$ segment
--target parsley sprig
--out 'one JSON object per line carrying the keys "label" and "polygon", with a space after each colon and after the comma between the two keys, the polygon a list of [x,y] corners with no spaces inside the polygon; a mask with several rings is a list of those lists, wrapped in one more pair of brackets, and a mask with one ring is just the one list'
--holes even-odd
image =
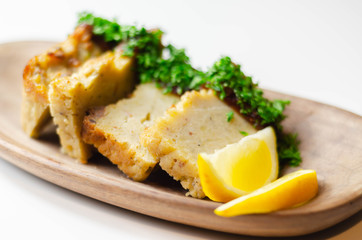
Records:
{"label": "parsley sprig", "polygon": [[[288,164],[292,166],[298,166],[301,161],[300,153],[298,149],[299,143],[295,134],[284,134],[281,122],[285,117],[283,113],[285,107],[291,102],[282,100],[276,100],[270,101],[263,96],[263,92],[253,80],[242,72],[240,65],[234,64],[229,57],[223,57],[217,61],[208,71],[204,72],[198,70],[192,67],[189,57],[186,55],[185,50],[176,48],[172,45],[162,46],[161,41],[162,31],[158,30],[154,31],[147,31],[144,27],[139,28],[135,26],[121,26],[115,21],[111,21],[97,17],[90,13],[80,13],[78,24],[84,23],[93,26],[93,34],[97,36],[101,36],[105,42],[111,42],[115,43],[124,42],[124,55],[129,56],[135,56],[137,64],[136,69],[139,76],[141,83],[151,82],[155,82],[157,86],[162,87],[165,93],[170,92],[174,92],[180,95],[189,90],[199,90],[201,87],[213,89],[221,100],[223,100],[237,107],[244,116],[257,127],[273,126],[277,134],[277,145],[280,165]],[[232,114],[227,114],[227,122],[232,120]]]}
{"label": "parsley sprig", "polygon": [[[122,26],[117,23],[116,20],[111,21],[100,17],[97,17],[90,13],[83,12],[78,15],[78,24],[87,24],[93,26],[93,34],[96,35],[102,36],[106,42],[116,42],[127,41],[131,51],[132,46],[145,44],[149,43],[149,37],[154,37],[158,38],[157,44],[159,45],[159,35],[163,33],[161,31],[157,32],[157,31],[150,33],[143,27],[139,28],[135,26],[124,25]],[[154,46],[150,47],[153,48]]]}
{"label": "parsley sprig", "polygon": [[263,91],[259,88],[257,84],[253,82],[251,77],[245,75],[241,70],[240,65],[234,64],[229,57],[223,57],[212,66],[206,73],[205,79],[206,83],[206,87],[213,89],[217,92],[221,100],[229,100],[234,102],[240,109],[241,114],[251,117],[257,126],[265,126],[279,123],[286,117],[282,114],[286,105],[290,103],[289,101],[277,100],[271,101],[263,97]]}
{"label": "parsley sprig", "polygon": [[[163,87],[165,93],[171,92],[175,92],[180,95],[185,92],[192,89],[197,89],[200,87],[202,80],[204,76],[204,73],[193,68],[190,63],[189,58],[185,53],[184,49],[178,49],[171,45],[167,45],[164,50],[164,55],[168,55],[168,58],[160,57],[154,60],[154,68],[144,69],[141,63],[140,70],[141,83],[143,83],[155,81],[158,85]],[[144,56],[137,56],[142,59]]]}

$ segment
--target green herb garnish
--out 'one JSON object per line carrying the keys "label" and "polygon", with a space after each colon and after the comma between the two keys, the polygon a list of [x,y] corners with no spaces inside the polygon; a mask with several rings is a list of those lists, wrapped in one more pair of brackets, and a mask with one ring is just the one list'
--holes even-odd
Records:
{"label": "green herb garnish", "polygon": [[[171,45],[167,45],[164,50],[164,54],[170,56],[166,58],[162,57],[157,57],[157,59],[154,59],[154,67],[146,69],[142,63],[143,62],[139,63],[140,67],[140,75],[142,83],[155,81],[159,86],[161,86],[164,88],[166,93],[173,91],[180,95],[185,92],[192,89],[197,89],[201,86],[204,73],[193,68],[190,63],[188,57],[183,49],[178,49]],[[143,58],[143,56],[138,56],[138,58]]]}
{"label": "green herb garnish", "polygon": [[231,111],[226,114],[227,118],[227,122],[229,122],[233,119],[234,115],[234,113],[235,112]]}
{"label": "green herb garnish", "polygon": [[[93,34],[99,36],[103,37],[104,41],[117,43],[124,42],[124,55],[129,56],[135,56],[137,64],[136,69],[140,79],[141,83],[154,82],[158,86],[163,88],[165,93],[172,92],[176,93],[180,95],[189,90],[198,90],[202,87],[206,88],[213,89],[220,99],[225,101],[239,108],[242,115],[257,127],[273,126],[276,131],[277,137],[278,152],[280,165],[288,164],[292,166],[298,166],[301,161],[300,153],[298,149],[299,143],[295,134],[285,134],[281,125],[281,121],[286,117],[283,113],[285,107],[291,102],[283,100],[275,100],[271,101],[263,97],[263,91],[258,88],[258,84],[254,83],[251,77],[247,76],[241,71],[241,67],[233,62],[229,57],[223,57],[219,60],[207,71],[203,72],[193,68],[188,57],[183,49],[177,49],[172,45],[162,46],[160,41],[162,34],[161,30],[153,31],[148,31],[144,28],[139,28],[135,26],[121,26],[115,21],[109,21],[105,19],[97,17],[89,13],[80,13],[78,23],[85,23],[93,26]],[[233,118],[233,112],[227,113],[227,121],[230,122]],[[247,132],[240,131],[241,134],[247,135]]]}
{"label": "green herb garnish", "polygon": [[287,164],[291,166],[299,166],[302,160],[298,149],[299,141],[296,134],[283,134],[283,130],[279,130],[278,132],[277,130],[277,149],[279,160],[280,166],[285,166],[283,165]]}
{"label": "green herb garnish", "polygon": [[[106,42],[113,42],[130,41],[128,45],[134,44],[134,41],[142,38],[142,41],[138,42],[138,46],[142,44],[139,42],[145,42],[147,37],[154,35],[154,33],[148,33],[146,29],[142,27],[143,28],[138,28],[135,26],[129,26],[127,25],[123,26],[119,25],[116,21],[110,21],[106,19],[94,16],[93,14],[85,12],[81,12],[78,17],[78,24],[87,24],[93,26],[93,34],[96,35],[102,36]],[[158,35],[163,33],[156,33],[158,37]],[[157,42],[159,45],[159,37]]]}
{"label": "green herb garnish", "polygon": [[250,135],[248,133],[244,131],[240,131],[240,135],[241,134],[245,136],[246,136]]}
{"label": "green herb garnish", "polygon": [[213,67],[206,72],[206,86],[216,91],[218,94],[221,100],[229,98],[240,108],[240,113],[246,116],[252,117],[256,125],[263,126],[277,124],[286,117],[282,113],[286,105],[290,103],[289,101],[284,101],[280,100],[270,101],[263,97],[263,91],[257,87],[258,85],[253,82],[251,77],[245,76],[241,69],[240,65],[234,64],[229,57],[223,57],[213,65]]}

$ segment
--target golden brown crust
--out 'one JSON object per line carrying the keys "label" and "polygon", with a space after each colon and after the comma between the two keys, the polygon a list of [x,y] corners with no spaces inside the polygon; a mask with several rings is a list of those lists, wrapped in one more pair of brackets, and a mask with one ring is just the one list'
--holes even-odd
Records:
{"label": "golden brown crust", "polygon": [[100,106],[92,109],[88,112],[83,121],[82,131],[81,135],[83,140],[87,143],[90,144],[94,144],[99,146],[101,144],[106,140],[103,134],[97,128],[96,130],[96,125],[98,118],[103,116],[104,114],[105,107],[104,106]]}
{"label": "golden brown crust", "polygon": [[23,96],[21,120],[23,129],[29,136],[34,137],[38,136],[42,128],[50,118],[49,111],[48,86],[51,81],[60,77],[67,76],[76,71],[88,59],[101,54],[101,50],[97,44],[92,41],[92,27],[88,25],[80,25],[75,30],[64,42],[60,43],[41,54],[36,56],[29,60],[23,72]]}
{"label": "golden brown crust", "polygon": [[[70,35],[66,41],[55,46],[43,53],[30,59],[23,72],[23,82],[25,93],[30,94],[35,94],[38,100],[48,102],[47,91],[47,83],[49,75],[55,75],[51,77],[58,77],[71,74],[75,68],[77,68],[88,58],[84,58],[85,52],[90,52],[95,51],[100,52],[92,41],[92,27],[88,25],[79,25],[75,30],[72,35]],[[54,71],[49,72],[48,70],[53,67],[59,67],[62,66],[67,69],[54,69]],[[40,78],[37,82],[35,78]]]}
{"label": "golden brown crust", "polygon": [[135,175],[134,171],[135,163],[133,160],[135,155],[135,151],[130,148],[127,143],[123,142],[119,142],[115,139],[109,134],[97,127],[97,122],[98,118],[102,117],[104,113],[104,107],[99,107],[99,108],[91,110],[89,115],[84,118],[82,132],[82,138],[85,143],[94,145],[102,155],[106,156],[112,163],[117,165],[126,175],[137,181],[143,181],[148,175],[152,170],[152,168],[147,169],[145,174],[141,173]]}

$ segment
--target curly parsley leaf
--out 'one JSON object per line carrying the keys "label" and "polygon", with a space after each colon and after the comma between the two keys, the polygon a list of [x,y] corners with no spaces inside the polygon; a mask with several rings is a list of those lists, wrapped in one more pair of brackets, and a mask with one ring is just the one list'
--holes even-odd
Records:
{"label": "curly parsley leaf", "polygon": [[226,114],[227,118],[227,122],[229,122],[233,119],[234,115],[234,113],[235,112],[231,111]]}
{"label": "curly parsley leaf", "polygon": [[244,131],[240,131],[240,135],[241,134],[245,136],[246,136],[250,135],[248,133]]}
{"label": "curly parsley leaf", "polygon": [[286,105],[290,103],[289,101],[277,100],[271,101],[263,97],[263,91],[257,87],[258,85],[253,82],[251,77],[246,76],[241,70],[240,66],[233,63],[229,57],[223,57],[212,66],[206,73],[206,87],[213,89],[217,92],[221,100],[223,100],[227,97],[231,97],[236,98],[236,102],[240,109],[240,113],[247,116],[258,116],[255,119],[256,125],[264,126],[280,122],[286,117],[282,114]]}

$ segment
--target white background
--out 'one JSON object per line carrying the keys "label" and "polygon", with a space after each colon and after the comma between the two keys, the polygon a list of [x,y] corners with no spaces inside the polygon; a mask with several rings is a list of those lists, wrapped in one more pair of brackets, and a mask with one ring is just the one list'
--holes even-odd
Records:
{"label": "white background", "polygon": [[[101,16],[111,18],[116,17],[120,23],[131,24],[135,23],[149,27],[159,27],[166,33],[164,41],[185,48],[195,66],[205,69],[221,56],[231,56],[233,61],[242,65],[242,69],[264,88],[307,98],[333,105],[362,116],[362,1],[182,1],[108,1],[104,0],[92,1],[20,1],[16,0],[6,1],[0,0],[0,43],[12,41],[37,40],[47,40],[62,41],[74,28],[78,12],[86,10]],[[82,196],[48,183],[25,172],[0,159],[0,239],[91,239],[218,239],[240,239],[240,237],[203,230],[163,221],[111,206]],[[339,239],[346,238],[353,239],[356,233],[362,234],[360,214],[352,218],[353,224],[338,226],[323,233],[324,238]]]}

